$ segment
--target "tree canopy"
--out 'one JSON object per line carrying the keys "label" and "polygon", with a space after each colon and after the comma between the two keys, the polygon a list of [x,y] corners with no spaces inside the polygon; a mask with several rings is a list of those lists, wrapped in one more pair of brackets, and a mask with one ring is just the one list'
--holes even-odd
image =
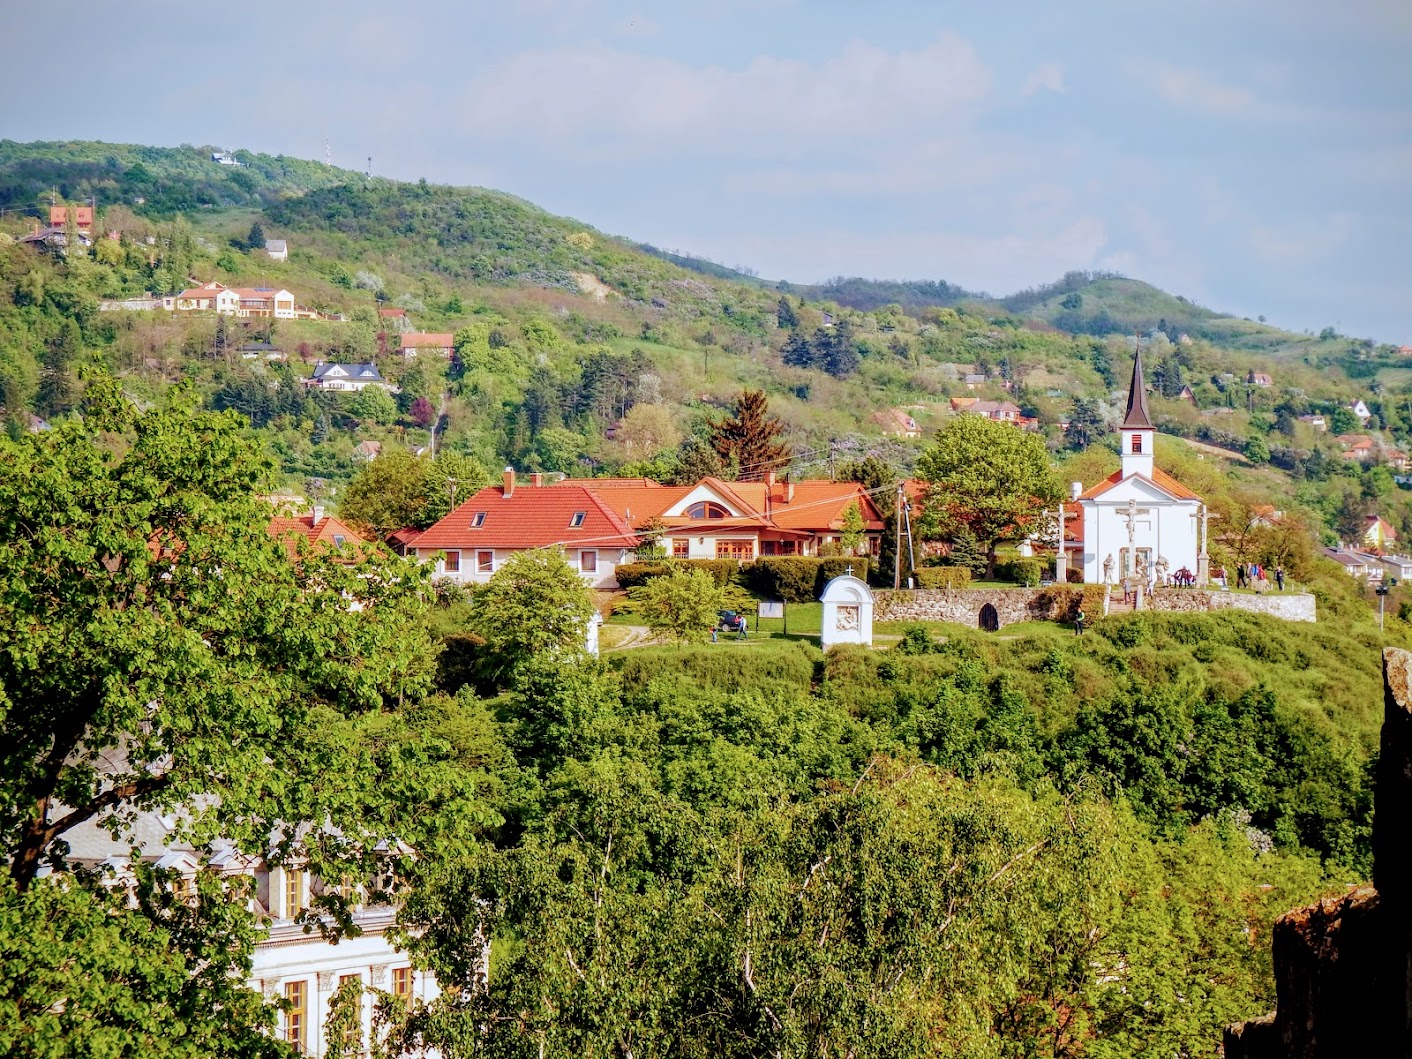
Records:
{"label": "tree canopy", "polygon": [[779,439],[783,432],[783,424],[768,415],[768,399],[763,391],[743,390],[737,398],[734,415],[718,423],[713,430],[711,443],[718,456],[724,461],[733,462],[739,469],[740,480],[759,480],[768,471],[783,472],[789,458],[791,446]]}
{"label": "tree canopy", "polygon": [[995,546],[1002,538],[1023,536],[1033,528],[1048,505],[1056,503],[1063,493],[1050,466],[1043,439],[1036,434],[979,415],[962,415],[951,422],[919,459],[916,473],[929,484],[922,506],[930,529],[950,534],[960,528],[968,530],[987,551],[993,564]]}

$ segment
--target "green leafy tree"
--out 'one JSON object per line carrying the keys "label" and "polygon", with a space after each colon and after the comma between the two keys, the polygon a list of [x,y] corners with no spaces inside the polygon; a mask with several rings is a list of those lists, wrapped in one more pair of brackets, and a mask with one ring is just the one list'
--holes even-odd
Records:
{"label": "green leafy tree", "polygon": [[1255,464],[1261,464],[1268,463],[1271,455],[1267,442],[1263,436],[1256,434],[1248,438],[1242,452],[1248,461]]}
{"label": "green leafy tree", "polygon": [[725,473],[726,464],[709,443],[694,435],[690,435],[684,439],[678,450],[678,464],[675,475],[672,480],[673,484],[693,484],[706,477],[718,477]]}
{"label": "green leafy tree", "polygon": [[0,1053],[19,1059],[137,1055],[166,1059],[271,1059],[293,1055],[288,1046],[268,1036],[276,1010],[247,985],[258,928],[244,908],[249,880],[223,881],[210,872],[198,875],[191,902],[175,898],[168,879],[140,864],[133,893],[70,877],[39,879],[21,891],[8,876],[0,880]]}
{"label": "green leafy tree", "polygon": [[358,473],[344,490],[339,513],[349,523],[379,537],[405,527],[423,528],[431,524],[426,511],[430,462],[402,448],[388,446]]}
{"label": "green leafy tree", "polygon": [[952,421],[918,461],[918,475],[929,484],[924,501],[924,517],[946,534],[963,527],[973,534],[987,553],[989,574],[994,568],[996,543],[1005,538],[1024,536],[1036,525],[1046,507],[1057,502],[1063,493],[1048,461],[1043,439],[1039,435],[979,416],[965,414]]}
{"label": "green leafy tree", "polygon": [[781,472],[789,461],[790,445],[780,439],[784,429],[783,424],[768,415],[768,400],[763,391],[744,390],[737,398],[734,415],[714,426],[711,443],[716,453],[723,461],[733,461],[739,468],[740,481],[760,480],[767,471]]}
{"label": "green leafy tree", "polygon": [[1328,421],[1330,431],[1336,435],[1352,433],[1360,429],[1361,423],[1357,415],[1349,409],[1340,407],[1334,410],[1331,414]]}
{"label": "green leafy tree", "polygon": [[82,351],[82,337],[77,323],[72,319],[66,319],[61,325],[58,333],[49,344],[40,381],[36,402],[40,414],[46,417],[55,417],[65,414],[74,409],[77,397],[74,375],[75,364]]}
{"label": "green leafy tree", "polygon": [[373,865],[373,845],[394,833],[409,840],[420,828],[380,808],[376,784],[322,783],[321,775],[365,776],[356,750],[333,735],[340,727],[429,688],[432,671],[431,645],[412,620],[424,607],[421,569],[371,555],[357,569],[313,553],[291,562],[283,543],[266,532],[272,511],[259,496],[270,487],[267,461],[247,438],[241,417],[198,411],[179,399],[171,408],[136,413],[107,378],[92,385],[84,419],[0,445],[0,830],[12,877],[23,890],[44,864],[63,864],[65,833],[81,822],[98,818],[122,833],[127,812],[171,811],[184,821],[179,831],[198,843],[220,834],[253,853],[275,846],[287,852],[299,821],[326,820],[342,831],[338,842],[307,836],[302,843],[312,871],[337,877],[341,864]]}
{"label": "green leafy tree", "polygon": [[856,554],[857,550],[864,542],[866,529],[866,524],[859,506],[856,502],[849,505],[842,516],[841,525],[840,543],[847,553]]}
{"label": "green leafy tree", "polygon": [[393,396],[380,386],[368,386],[356,393],[348,404],[348,412],[361,421],[367,421],[386,426],[396,418],[398,409]]}
{"label": "green leafy tree", "polygon": [[699,569],[674,569],[665,575],[648,580],[645,584],[629,589],[629,595],[650,628],[667,634],[678,643],[699,642],[706,639],[717,620],[717,612],[721,606],[721,589],[709,573]]}
{"label": "green leafy tree", "polygon": [[488,650],[497,656],[502,679],[534,658],[575,658],[584,654],[587,623],[595,616],[590,590],[559,548],[546,548],[515,553],[497,570],[483,588],[477,592],[472,603],[471,626],[484,640]]}

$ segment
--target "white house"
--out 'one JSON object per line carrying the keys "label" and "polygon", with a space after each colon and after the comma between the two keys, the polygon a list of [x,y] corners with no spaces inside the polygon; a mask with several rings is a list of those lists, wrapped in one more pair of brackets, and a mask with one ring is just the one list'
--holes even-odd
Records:
{"label": "white house", "polygon": [[1200,497],[1154,465],[1153,450],[1155,431],[1148,409],[1140,352],[1135,355],[1126,415],[1121,427],[1121,467],[1118,472],[1080,494],[1078,500],[1082,513],[1083,535],[1081,557],[1084,583],[1115,584],[1127,577],[1149,583],[1163,570],[1169,577],[1184,569],[1204,583],[1207,573],[1202,543],[1204,507]]}
{"label": "white house", "polygon": [[172,884],[180,891],[189,890],[198,871],[205,867],[227,877],[247,876],[255,880],[250,910],[267,924],[267,935],[256,944],[248,985],[272,999],[288,1001],[290,1009],[280,1015],[274,1032],[303,1055],[322,1057],[332,1048],[324,1030],[334,994],[344,982],[357,978],[363,987],[361,1033],[364,1043],[370,1039],[376,990],[430,1001],[440,992],[432,973],[414,968],[407,954],[397,950],[388,936],[396,910],[387,904],[362,904],[360,887],[350,894],[352,919],[362,933],[330,944],[316,931],[308,933],[297,919],[325,889],[324,881],[292,864],[278,865],[242,853],[219,841],[204,854],[175,836],[176,820],[152,812],[140,813],[122,840],[115,839],[96,819],[83,822],[64,834],[71,847],[69,862],[75,866],[107,871],[110,886],[132,886],[131,848],[136,847],[139,860],[176,873]]}
{"label": "white house", "polygon": [[282,239],[267,239],[264,247],[269,258],[274,261],[281,262],[287,261],[288,253],[287,241]]}
{"label": "white house", "polygon": [[501,485],[483,488],[416,538],[410,549],[419,559],[436,562],[436,575],[462,582],[483,583],[517,552],[558,547],[572,565],[591,588],[617,588],[616,566],[632,560],[640,540],[631,527],[592,491],[581,486],[547,485],[542,475],[532,474],[527,482],[519,481],[513,468],[506,468]]}
{"label": "white house", "polygon": [[315,367],[313,376],[305,383],[321,389],[337,391],[359,391],[373,385],[381,386],[386,389],[393,389],[380,373],[376,365],[371,363],[356,364],[330,363],[319,362]]}

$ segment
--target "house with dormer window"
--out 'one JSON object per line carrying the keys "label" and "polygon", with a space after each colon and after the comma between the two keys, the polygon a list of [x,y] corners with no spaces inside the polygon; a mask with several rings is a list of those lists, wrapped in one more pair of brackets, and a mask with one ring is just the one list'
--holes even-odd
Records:
{"label": "house with dormer window", "polygon": [[511,467],[506,469],[501,484],[482,489],[408,543],[408,553],[436,565],[436,575],[461,582],[484,583],[516,552],[558,547],[590,588],[616,589],[616,566],[633,559],[640,540],[633,528],[598,496],[582,486],[547,485],[542,474],[532,474],[522,481]]}
{"label": "house with dormer window", "polygon": [[391,390],[395,389],[380,373],[376,365],[372,363],[352,364],[319,362],[316,366],[312,377],[304,381],[306,385],[332,391],[359,391],[369,386],[376,385]]}

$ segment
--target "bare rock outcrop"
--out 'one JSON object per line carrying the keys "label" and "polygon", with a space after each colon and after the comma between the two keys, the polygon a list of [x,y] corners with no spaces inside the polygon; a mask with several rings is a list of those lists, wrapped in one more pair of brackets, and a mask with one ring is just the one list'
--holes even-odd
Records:
{"label": "bare rock outcrop", "polygon": [[1376,784],[1373,838],[1374,884],[1285,914],[1276,921],[1272,941],[1278,1005],[1274,1014],[1226,1029],[1225,1059],[1339,1059],[1354,1056],[1412,1059],[1412,837],[1412,653],[1391,647],[1384,651],[1385,711]]}

